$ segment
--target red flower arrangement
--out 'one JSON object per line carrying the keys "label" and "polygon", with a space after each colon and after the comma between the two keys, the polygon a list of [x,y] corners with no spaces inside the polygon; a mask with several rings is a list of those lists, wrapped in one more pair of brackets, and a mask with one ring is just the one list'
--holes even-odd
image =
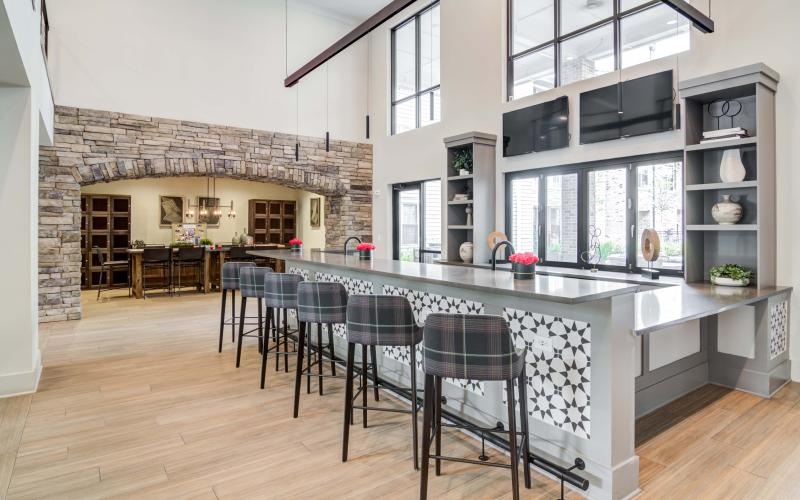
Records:
{"label": "red flower arrangement", "polygon": [[290,246],[291,245],[302,245],[303,243],[301,239],[295,237],[288,242]]}
{"label": "red flower arrangement", "polygon": [[372,243],[362,242],[364,243],[359,243],[356,247],[357,252],[358,251],[370,251],[375,250],[376,246]]}
{"label": "red flower arrangement", "polygon": [[540,261],[538,256],[530,252],[524,252],[522,253],[515,253],[509,256],[508,260],[513,263],[517,264],[528,265],[534,265]]}

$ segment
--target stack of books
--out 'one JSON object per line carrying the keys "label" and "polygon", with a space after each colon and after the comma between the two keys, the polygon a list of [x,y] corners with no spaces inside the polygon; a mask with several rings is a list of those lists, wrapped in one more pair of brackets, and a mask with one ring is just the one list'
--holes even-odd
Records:
{"label": "stack of books", "polygon": [[732,128],[724,129],[703,132],[703,139],[699,142],[704,143],[708,143],[724,141],[743,138],[748,136],[747,130],[740,127],[736,127]]}

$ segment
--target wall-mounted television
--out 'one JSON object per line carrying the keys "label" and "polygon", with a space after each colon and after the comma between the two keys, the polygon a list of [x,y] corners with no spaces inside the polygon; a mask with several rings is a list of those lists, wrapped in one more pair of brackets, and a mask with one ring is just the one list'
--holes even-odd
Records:
{"label": "wall-mounted television", "polygon": [[674,130],[673,109],[673,78],[670,70],[582,93],[580,97],[580,143],[585,144]]}
{"label": "wall-mounted television", "polygon": [[565,96],[554,100],[503,114],[503,156],[507,157],[567,147],[569,143],[569,136],[568,123],[569,111],[568,98]]}

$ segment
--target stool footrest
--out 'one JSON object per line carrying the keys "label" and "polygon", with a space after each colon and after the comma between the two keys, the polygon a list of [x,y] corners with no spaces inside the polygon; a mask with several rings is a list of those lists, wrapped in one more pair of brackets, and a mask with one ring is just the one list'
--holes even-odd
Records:
{"label": "stool footrest", "polygon": [[353,409],[375,411],[381,411],[395,413],[399,413],[410,414],[414,411],[410,409],[399,409],[380,407],[363,406],[359,406],[353,405],[352,407]]}
{"label": "stool footrest", "polygon": [[431,454],[430,459],[442,460],[463,463],[496,467],[509,469],[511,466],[510,464],[494,462],[486,462],[478,460],[474,460],[448,456]]}

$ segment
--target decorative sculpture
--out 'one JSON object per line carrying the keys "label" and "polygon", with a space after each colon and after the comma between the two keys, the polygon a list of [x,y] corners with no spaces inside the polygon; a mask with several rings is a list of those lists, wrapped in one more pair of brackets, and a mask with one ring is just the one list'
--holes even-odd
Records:
{"label": "decorative sculpture", "polygon": [[599,238],[601,233],[600,229],[593,225],[590,225],[588,229],[588,240],[587,251],[582,252],[580,256],[581,260],[590,267],[590,272],[597,272],[597,267],[596,267],[600,260],[599,249]]}

